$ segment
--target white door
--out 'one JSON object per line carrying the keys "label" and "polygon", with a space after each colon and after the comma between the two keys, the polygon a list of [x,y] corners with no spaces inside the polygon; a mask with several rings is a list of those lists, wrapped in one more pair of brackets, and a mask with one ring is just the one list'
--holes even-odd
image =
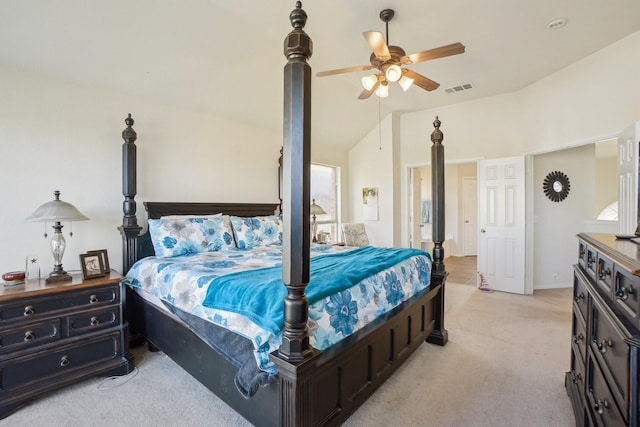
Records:
{"label": "white door", "polygon": [[470,256],[477,255],[477,235],[478,231],[477,226],[477,199],[477,179],[474,177],[463,177],[462,182],[463,187],[462,190],[463,238],[463,256]]}
{"label": "white door", "polygon": [[619,182],[618,187],[619,195],[618,202],[618,208],[619,228],[620,234],[629,235],[633,235],[638,225],[638,163],[640,131],[640,122],[635,125],[628,128],[618,136],[618,170]]}
{"label": "white door", "polygon": [[513,157],[478,161],[478,228],[478,269],[484,280],[483,284],[493,290],[522,294],[525,292],[525,157]]}

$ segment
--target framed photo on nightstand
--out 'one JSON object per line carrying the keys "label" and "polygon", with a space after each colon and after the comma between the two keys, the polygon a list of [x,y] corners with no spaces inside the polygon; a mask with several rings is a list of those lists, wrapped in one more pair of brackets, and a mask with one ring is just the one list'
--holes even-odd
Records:
{"label": "framed photo on nightstand", "polygon": [[93,250],[86,252],[89,254],[100,254],[103,263],[104,273],[108,274],[110,271],[110,267],[107,250],[106,249],[103,249],[99,250]]}
{"label": "framed photo on nightstand", "polygon": [[87,253],[85,254],[80,254],[80,261],[82,272],[83,279],[89,279],[101,277],[105,276],[105,272],[102,257],[100,253]]}

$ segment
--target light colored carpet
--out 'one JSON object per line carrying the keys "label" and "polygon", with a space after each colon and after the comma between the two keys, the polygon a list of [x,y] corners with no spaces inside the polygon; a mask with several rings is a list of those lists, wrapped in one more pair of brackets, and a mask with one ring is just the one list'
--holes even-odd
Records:
{"label": "light colored carpet", "polygon": [[[450,340],[444,348],[426,343],[344,424],[351,427],[370,426],[575,426],[570,401],[564,390],[564,374],[569,364],[571,320],[571,289],[537,291],[533,296],[521,296],[502,293],[481,293],[474,286],[448,283],[446,290],[446,323]],[[249,426],[247,422],[162,353],[150,353],[141,348],[135,350],[137,370],[125,377],[91,379],[40,398],[1,421],[0,426],[74,426]]]}

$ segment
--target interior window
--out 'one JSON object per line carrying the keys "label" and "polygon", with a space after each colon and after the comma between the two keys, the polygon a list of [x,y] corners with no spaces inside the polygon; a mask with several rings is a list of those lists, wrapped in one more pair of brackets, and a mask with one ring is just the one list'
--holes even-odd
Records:
{"label": "interior window", "polygon": [[339,168],[334,166],[311,163],[311,195],[312,201],[315,200],[316,205],[320,206],[325,213],[316,215],[317,229],[319,233],[328,233],[327,237],[327,241],[333,242],[339,240],[338,232],[339,204]]}

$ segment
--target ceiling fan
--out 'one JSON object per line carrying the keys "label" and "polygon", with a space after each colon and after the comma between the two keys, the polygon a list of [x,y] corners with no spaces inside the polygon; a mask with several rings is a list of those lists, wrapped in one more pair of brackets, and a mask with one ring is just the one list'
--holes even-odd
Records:
{"label": "ceiling fan", "polygon": [[427,91],[431,91],[439,87],[439,83],[409,69],[400,66],[464,53],[466,47],[460,43],[455,43],[424,51],[419,52],[409,55],[399,46],[388,45],[388,26],[395,13],[393,9],[385,9],[380,12],[380,19],[385,22],[386,30],[386,42],[382,33],[375,31],[369,31],[362,33],[373,52],[370,57],[370,65],[357,66],[320,72],[315,75],[319,77],[327,76],[351,72],[378,69],[377,73],[362,78],[362,84],[364,88],[358,99],[367,99],[374,93],[380,97],[388,97],[388,82],[397,82],[405,92],[413,84]]}

